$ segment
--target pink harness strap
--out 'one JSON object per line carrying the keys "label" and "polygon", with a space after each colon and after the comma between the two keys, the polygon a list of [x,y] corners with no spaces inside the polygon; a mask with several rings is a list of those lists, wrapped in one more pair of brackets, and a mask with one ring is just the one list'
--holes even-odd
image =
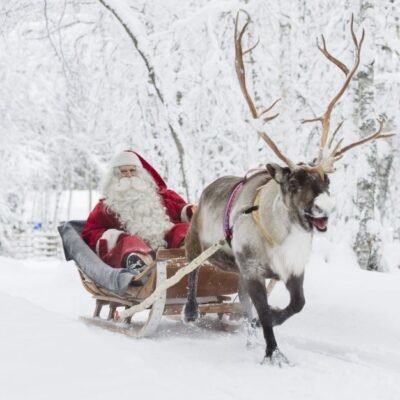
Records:
{"label": "pink harness strap", "polygon": [[223,226],[225,239],[229,245],[230,247],[232,236],[232,227],[229,222],[231,210],[233,206],[235,200],[244,183],[244,180],[241,180],[235,185],[230,196],[225,208],[223,222]]}
{"label": "pink harness strap", "polygon": [[244,183],[250,178],[260,172],[264,172],[266,170],[262,168],[256,168],[248,171],[245,175],[246,176],[236,183],[232,190],[231,194],[227,203],[225,207],[223,222],[223,227],[225,239],[230,247],[233,231],[233,227],[229,223],[231,210],[236,199],[236,198],[240,191]]}

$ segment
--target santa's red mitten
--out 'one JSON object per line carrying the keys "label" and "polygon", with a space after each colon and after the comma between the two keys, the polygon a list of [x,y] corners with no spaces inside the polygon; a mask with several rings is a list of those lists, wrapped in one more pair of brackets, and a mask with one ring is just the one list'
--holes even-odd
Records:
{"label": "santa's red mitten", "polygon": [[98,248],[98,253],[101,258],[103,258],[108,252],[108,244],[106,239],[99,239]]}

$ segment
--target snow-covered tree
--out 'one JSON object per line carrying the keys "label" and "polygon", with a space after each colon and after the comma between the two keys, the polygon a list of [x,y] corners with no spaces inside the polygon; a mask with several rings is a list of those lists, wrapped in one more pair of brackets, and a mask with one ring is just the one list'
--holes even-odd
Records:
{"label": "snow-covered tree", "polygon": [[[319,116],[341,83],[340,73],[322,57],[315,45],[315,38],[324,33],[331,53],[349,63],[352,59],[352,43],[349,34],[350,16],[354,13],[357,30],[367,29],[359,73],[332,115],[332,125],[345,121],[341,131],[347,143],[376,129],[375,122],[379,114],[385,114],[387,130],[395,130],[399,125],[400,82],[399,77],[400,32],[398,4],[391,0],[379,2],[360,0],[277,2],[270,0],[237,0],[229,2],[216,0],[163,1],[153,0],[2,0],[0,7],[1,35],[0,42],[0,75],[2,82],[0,89],[0,166],[2,170],[0,201],[0,216],[3,227],[22,227],[33,217],[26,200],[34,201],[42,219],[55,224],[58,220],[58,206],[48,207],[49,198],[57,199],[64,190],[95,188],[105,162],[117,151],[130,147],[140,152],[165,175],[170,185],[195,202],[206,184],[224,174],[244,174],[248,169],[276,159],[258,138],[235,76],[233,38],[233,21],[239,8],[246,9],[252,17],[248,45],[260,42],[249,58],[248,69],[250,88],[260,108],[280,98],[275,110],[281,114],[267,126],[268,132],[291,159],[310,162],[316,155],[320,130],[317,124],[301,124],[302,119]],[[390,143],[382,142],[367,145],[348,155],[338,163],[336,173],[331,176],[331,189],[337,204],[328,234],[332,241],[346,240],[354,245],[362,268],[385,269],[384,244],[400,238],[400,211],[397,206],[400,176],[394,172],[400,167],[399,138],[395,137]]]}

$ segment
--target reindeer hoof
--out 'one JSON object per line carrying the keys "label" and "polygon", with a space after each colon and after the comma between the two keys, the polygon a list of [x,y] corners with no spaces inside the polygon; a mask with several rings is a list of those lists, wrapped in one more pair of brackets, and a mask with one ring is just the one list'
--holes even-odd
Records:
{"label": "reindeer hoof", "polygon": [[197,307],[192,307],[187,304],[186,304],[184,308],[182,318],[183,316],[183,321],[186,323],[195,322],[199,317],[199,313]]}
{"label": "reindeer hoof", "polygon": [[251,327],[254,329],[261,327],[261,323],[259,319],[257,318],[253,318],[250,323]]}
{"label": "reindeer hoof", "polygon": [[248,348],[252,348],[256,345],[257,341],[257,329],[260,325],[259,324],[259,320],[255,318],[251,320],[246,319],[244,324],[245,328],[246,336],[246,347]]}
{"label": "reindeer hoof", "polygon": [[266,355],[261,363],[261,364],[265,364],[275,366],[277,366],[281,368],[286,365],[291,366],[291,364],[285,355],[284,355],[278,348],[273,351],[271,355]]}

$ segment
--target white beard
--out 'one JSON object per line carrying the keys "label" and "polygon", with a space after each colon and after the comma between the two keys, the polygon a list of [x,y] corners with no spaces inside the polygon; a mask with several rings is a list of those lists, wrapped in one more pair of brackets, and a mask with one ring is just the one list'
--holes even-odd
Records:
{"label": "white beard", "polygon": [[113,176],[104,191],[106,207],[116,214],[124,230],[128,233],[133,235],[137,235],[149,244],[152,249],[156,249],[161,246],[167,246],[164,239],[165,233],[174,225],[170,221],[166,213],[166,209],[163,205],[155,183],[150,174],[143,168],[138,168],[136,172],[136,176],[129,178],[120,178]]}

